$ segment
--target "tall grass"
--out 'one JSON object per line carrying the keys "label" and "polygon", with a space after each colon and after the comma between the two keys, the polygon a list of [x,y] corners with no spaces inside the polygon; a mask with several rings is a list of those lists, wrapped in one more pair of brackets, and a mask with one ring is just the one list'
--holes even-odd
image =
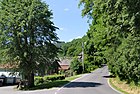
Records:
{"label": "tall grass", "polygon": [[126,81],[120,81],[119,78],[110,78],[110,81],[109,81],[112,86],[116,89],[124,93],[125,94],[140,94],[140,86],[138,85],[136,85],[133,83],[128,84]]}

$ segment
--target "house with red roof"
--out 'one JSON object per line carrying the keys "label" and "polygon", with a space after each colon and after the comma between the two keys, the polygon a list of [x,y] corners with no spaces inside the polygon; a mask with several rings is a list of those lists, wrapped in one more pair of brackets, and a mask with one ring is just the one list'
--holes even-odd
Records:
{"label": "house with red roof", "polygon": [[60,59],[59,65],[60,65],[59,71],[60,70],[61,70],[65,71],[70,69],[70,64],[72,60],[71,59],[63,58],[65,59]]}

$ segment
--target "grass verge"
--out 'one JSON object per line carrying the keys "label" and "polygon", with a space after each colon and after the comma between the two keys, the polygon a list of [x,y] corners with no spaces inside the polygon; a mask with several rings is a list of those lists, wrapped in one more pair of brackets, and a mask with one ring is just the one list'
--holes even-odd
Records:
{"label": "grass verge", "polygon": [[22,90],[33,90],[44,89],[48,89],[56,87],[60,87],[64,85],[77,78],[81,77],[81,75],[78,75],[74,76],[68,77],[63,80],[58,80],[51,82],[45,82],[39,85],[36,85],[36,86],[32,88],[27,88],[29,89],[25,88]]}
{"label": "grass verge", "polygon": [[77,76],[73,76],[65,78],[66,81],[71,81],[76,79],[77,78],[81,77],[81,75],[75,75]]}
{"label": "grass verge", "polygon": [[110,85],[117,90],[123,93],[124,94],[140,94],[140,87],[133,84],[127,84],[127,82],[125,81],[121,81],[117,78],[110,78],[109,81]]}

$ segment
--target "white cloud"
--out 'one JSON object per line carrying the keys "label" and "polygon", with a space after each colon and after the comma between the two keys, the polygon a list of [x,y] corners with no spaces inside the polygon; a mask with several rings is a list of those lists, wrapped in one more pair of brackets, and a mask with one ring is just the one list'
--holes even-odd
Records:
{"label": "white cloud", "polygon": [[64,27],[59,27],[58,25],[59,31],[67,31],[68,29]]}
{"label": "white cloud", "polygon": [[70,39],[67,41],[70,42],[75,39],[82,38],[81,36],[77,36],[76,38]]}
{"label": "white cloud", "polygon": [[63,28],[59,28],[59,30],[63,31],[65,29]]}
{"label": "white cloud", "polygon": [[78,36],[74,39],[83,38],[80,36]]}
{"label": "white cloud", "polygon": [[74,39],[70,39],[66,42],[70,42]]}
{"label": "white cloud", "polygon": [[69,11],[71,9],[65,8],[64,11]]}

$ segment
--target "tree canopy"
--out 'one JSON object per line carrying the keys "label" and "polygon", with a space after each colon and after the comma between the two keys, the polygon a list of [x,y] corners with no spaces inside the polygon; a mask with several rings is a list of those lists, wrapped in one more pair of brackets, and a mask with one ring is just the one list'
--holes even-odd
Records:
{"label": "tree canopy", "polygon": [[87,36],[83,36],[82,38],[74,39],[72,41],[62,44],[62,46],[61,46],[63,53],[62,51],[63,56],[72,57],[78,56],[82,51],[82,42],[85,42],[87,38]]}
{"label": "tree canopy", "polygon": [[50,61],[54,62],[57,57],[57,53],[59,50],[54,44],[58,39],[57,35],[55,32],[58,28],[53,25],[55,24],[51,21],[52,17],[52,13],[50,9],[49,11],[48,5],[40,0],[0,0],[0,56],[1,62],[12,63],[16,63],[18,66],[18,71],[20,71],[28,81],[28,86],[30,87],[34,86],[34,74],[38,69],[38,65],[46,64],[50,62]]}
{"label": "tree canopy", "polygon": [[138,83],[140,79],[140,63],[139,59],[140,55],[140,43],[139,45],[140,39],[140,22],[139,24],[140,18],[140,1],[138,0],[81,0],[79,5],[84,5],[84,9],[82,11],[82,16],[88,16],[89,20],[92,20],[89,31],[87,33],[89,45],[87,46],[89,50],[87,54],[87,55],[92,57],[94,61],[98,60],[98,59],[102,61],[99,62],[103,62],[102,60],[107,61],[110,70],[112,74],[117,76],[122,80],[126,80],[129,82],[133,82]]}

